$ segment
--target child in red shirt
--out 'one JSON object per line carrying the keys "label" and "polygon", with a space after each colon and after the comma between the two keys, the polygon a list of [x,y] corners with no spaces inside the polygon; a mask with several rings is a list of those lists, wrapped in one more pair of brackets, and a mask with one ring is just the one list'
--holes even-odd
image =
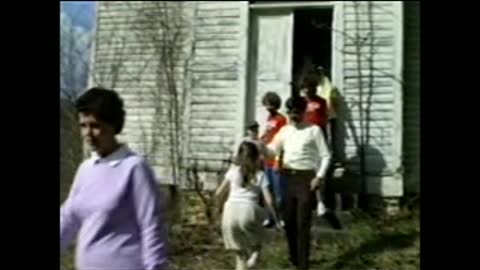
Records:
{"label": "child in red shirt", "polygon": [[[260,138],[261,141],[266,144],[270,143],[281,128],[287,124],[287,118],[277,111],[281,108],[281,99],[279,95],[273,92],[268,92],[263,96],[262,103],[269,113],[267,120],[265,131]],[[281,217],[283,212],[286,194],[286,183],[280,172],[279,156],[272,160],[265,160],[264,164],[266,175],[275,198],[275,205]]]}

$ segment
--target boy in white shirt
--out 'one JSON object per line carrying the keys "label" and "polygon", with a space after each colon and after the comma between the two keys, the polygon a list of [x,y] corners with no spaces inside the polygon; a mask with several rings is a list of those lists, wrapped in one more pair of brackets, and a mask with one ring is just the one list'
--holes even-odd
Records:
{"label": "boy in white shirt", "polygon": [[282,169],[287,181],[287,191],[285,221],[285,226],[287,237],[289,250],[290,260],[299,269],[308,269],[309,264],[310,238],[310,230],[312,218],[312,207],[315,201],[315,191],[321,186],[331,159],[331,155],[325,139],[321,130],[317,125],[309,124],[303,121],[303,116],[306,110],[307,105],[305,99],[301,97],[293,97],[286,101],[287,113],[290,119],[290,123],[282,128],[276,135],[271,143],[267,146],[261,145],[263,154],[270,158],[277,155],[283,150]]}

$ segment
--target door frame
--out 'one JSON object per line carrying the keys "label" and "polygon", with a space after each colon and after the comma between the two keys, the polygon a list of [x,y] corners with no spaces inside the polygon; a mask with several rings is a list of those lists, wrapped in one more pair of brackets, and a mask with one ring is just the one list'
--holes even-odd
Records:
{"label": "door frame", "polygon": [[249,30],[248,33],[248,39],[246,51],[246,68],[247,72],[244,73],[246,90],[243,107],[244,115],[243,113],[242,134],[247,124],[246,122],[251,120],[250,117],[252,112],[247,111],[248,103],[252,102],[252,93],[254,85],[255,63],[251,61],[252,53],[255,49],[256,41],[250,39],[250,32],[252,30],[252,22],[255,16],[259,13],[265,13],[279,11],[289,11],[293,12],[296,9],[306,9],[310,10],[317,9],[332,9],[333,14],[332,21],[332,26],[334,30],[332,33],[331,45],[332,51],[331,80],[339,89],[343,89],[343,56],[342,52],[343,44],[343,34],[344,29],[343,18],[343,1],[321,1],[305,2],[301,1],[295,2],[284,2],[276,1],[274,2],[255,3],[248,5],[248,18],[247,22]]}
{"label": "door frame", "polygon": [[[257,73],[258,69],[257,65],[257,61],[251,61],[257,58],[258,48],[258,25],[255,24],[255,22],[259,17],[273,15],[285,15],[293,17],[292,10],[278,9],[263,9],[256,11],[250,11],[249,22],[249,39],[248,46],[249,46],[247,58],[248,59],[247,80],[246,98],[247,102],[244,106],[246,108],[245,115],[245,121],[254,121],[256,117],[256,113],[257,109],[256,107],[257,89]],[[293,35],[292,37],[290,47],[291,50],[293,55]],[[285,101],[282,97],[282,103]],[[291,62],[289,67],[291,70]],[[293,26],[293,20],[291,24]],[[260,125],[263,123],[259,123]]]}

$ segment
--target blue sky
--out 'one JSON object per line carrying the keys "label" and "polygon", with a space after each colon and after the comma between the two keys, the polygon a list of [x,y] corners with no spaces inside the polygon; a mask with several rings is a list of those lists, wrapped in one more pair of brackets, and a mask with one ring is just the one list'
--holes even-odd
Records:
{"label": "blue sky", "polygon": [[[61,28],[60,35],[60,66],[61,70],[60,79],[60,95],[64,97],[75,98],[87,85],[89,69],[90,49],[95,22],[95,1],[70,1],[72,2],[61,1],[61,11],[60,22],[65,24],[60,26],[65,28]],[[62,43],[63,38],[68,38],[73,36],[73,42]]]}
{"label": "blue sky", "polygon": [[95,23],[95,1],[61,1],[61,10],[67,14],[68,16],[72,18],[72,21],[75,26],[79,26],[83,27],[88,30],[92,29]]}

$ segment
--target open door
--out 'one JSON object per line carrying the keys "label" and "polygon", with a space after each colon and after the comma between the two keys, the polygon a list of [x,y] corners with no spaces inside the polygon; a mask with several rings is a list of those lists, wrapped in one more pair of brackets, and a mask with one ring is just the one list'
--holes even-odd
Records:
{"label": "open door", "polygon": [[277,12],[255,12],[251,14],[250,49],[250,79],[246,118],[248,122],[257,121],[261,127],[260,131],[262,134],[268,114],[262,104],[262,98],[265,93],[271,91],[276,92],[282,99],[282,103],[281,112],[285,112],[284,104],[286,100],[290,95],[290,88],[292,65],[293,27],[293,11],[281,11]]}

